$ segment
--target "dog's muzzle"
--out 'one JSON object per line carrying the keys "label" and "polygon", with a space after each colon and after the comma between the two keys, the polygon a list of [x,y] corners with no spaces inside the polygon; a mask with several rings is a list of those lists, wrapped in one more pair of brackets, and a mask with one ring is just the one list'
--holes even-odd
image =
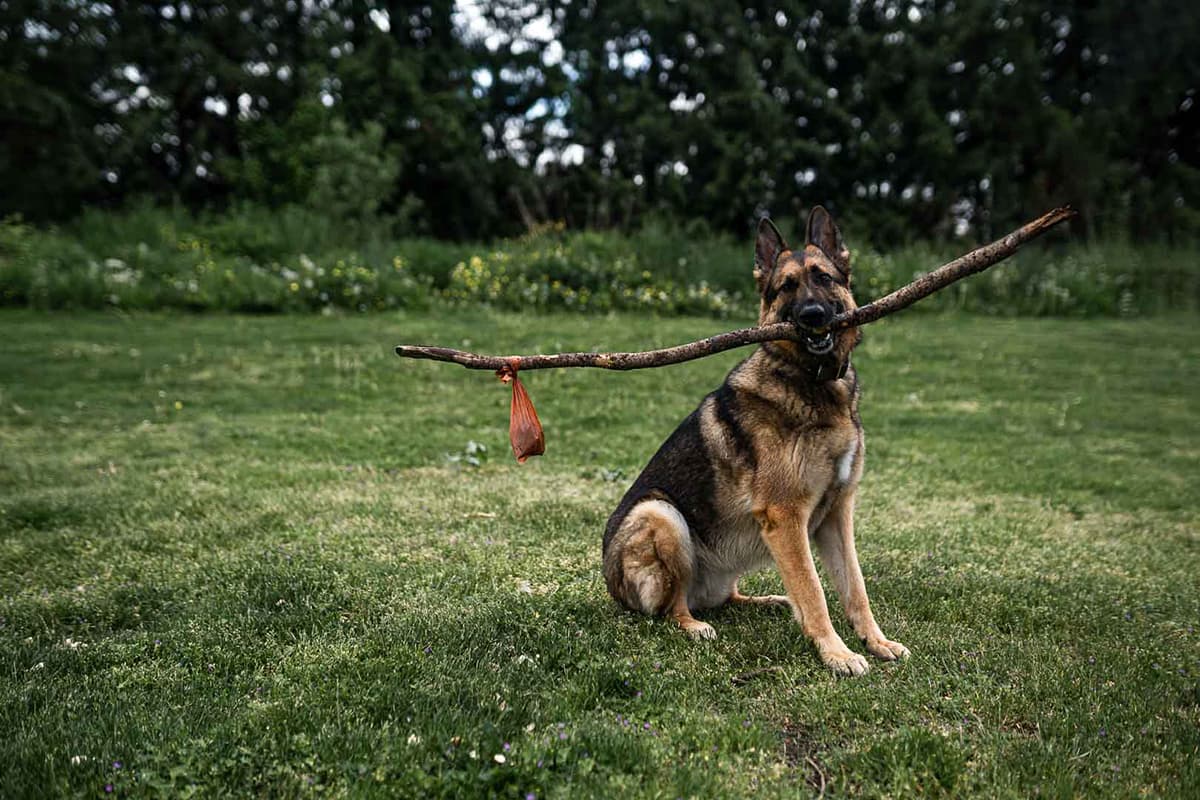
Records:
{"label": "dog's muzzle", "polygon": [[820,329],[831,323],[838,311],[835,307],[841,304],[832,305],[811,301],[795,306],[792,314],[794,323],[803,333],[803,342],[808,352],[814,355],[825,355],[832,351],[835,345],[835,334],[831,331],[817,333],[812,329]]}
{"label": "dog's muzzle", "polygon": [[808,352],[814,355],[825,355],[833,350],[835,343],[835,338],[833,332],[829,331],[822,334],[818,334],[804,333],[803,342]]}

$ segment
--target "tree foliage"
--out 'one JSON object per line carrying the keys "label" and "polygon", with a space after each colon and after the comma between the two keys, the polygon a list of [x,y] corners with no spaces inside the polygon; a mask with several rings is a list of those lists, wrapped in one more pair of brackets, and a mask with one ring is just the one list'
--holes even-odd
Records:
{"label": "tree foliage", "polygon": [[757,212],[789,216],[823,201],[878,244],[968,232],[983,238],[1054,203],[1072,202],[1083,211],[1078,233],[1150,238],[1193,236],[1200,230],[1200,110],[1196,106],[1200,11],[1177,0],[1136,3],[985,0],[645,3],[628,0],[470,0],[196,3],[0,0],[0,212],[47,220],[69,217],[87,205],[122,203],[139,196],[215,207],[234,201],[310,205],[349,222],[381,217],[396,230],[462,239],[509,234],[552,219],[590,227],[634,227],[652,215],[741,233]]}

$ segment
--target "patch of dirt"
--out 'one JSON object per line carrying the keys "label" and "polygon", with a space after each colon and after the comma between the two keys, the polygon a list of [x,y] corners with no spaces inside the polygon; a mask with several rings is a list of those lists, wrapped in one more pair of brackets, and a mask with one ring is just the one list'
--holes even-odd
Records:
{"label": "patch of dirt", "polygon": [[821,753],[826,748],[815,736],[811,728],[805,723],[784,718],[781,734],[784,760],[788,767],[802,775],[806,784],[818,798],[823,797],[827,788],[830,776],[820,758]]}

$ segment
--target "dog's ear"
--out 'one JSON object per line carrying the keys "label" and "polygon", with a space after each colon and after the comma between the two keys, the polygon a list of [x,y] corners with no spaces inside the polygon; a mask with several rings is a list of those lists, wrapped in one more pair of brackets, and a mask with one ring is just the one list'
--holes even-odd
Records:
{"label": "dog's ear", "polygon": [[806,242],[819,248],[834,264],[841,271],[848,277],[850,272],[850,254],[843,241],[841,233],[828,211],[820,205],[816,205],[811,210],[806,227]]}
{"label": "dog's ear", "polygon": [[780,254],[789,248],[782,235],[768,217],[762,217],[759,222],[755,244],[754,265],[754,275],[757,283],[762,286],[775,266]]}

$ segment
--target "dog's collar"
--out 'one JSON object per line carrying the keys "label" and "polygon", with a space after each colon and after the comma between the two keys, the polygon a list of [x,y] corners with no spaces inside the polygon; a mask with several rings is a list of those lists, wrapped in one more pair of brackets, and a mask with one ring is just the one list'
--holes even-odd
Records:
{"label": "dog's collar", "polygon": [[[806,375],[807,379],[814,384],[823,384],[839,380],[845,377],[851,365],[851,360],[849,356],[845,360],[832,364],[824,360],[820,360],[807,368]],[[762,346],[768,357],[786,365],[791,369],[797,369],[797,365],[783,357],[772,343],[766,341]]]}
{"label": "dog's collar", "polygon": [[811,380],[815,383],[824,383],[836,381],[845,377],[850,367],[850,358],[848,357],[843,361],[836,363],[836,369],[826,362],[822,361],[818,361],[815,366],[810,369],[810,374]]}

